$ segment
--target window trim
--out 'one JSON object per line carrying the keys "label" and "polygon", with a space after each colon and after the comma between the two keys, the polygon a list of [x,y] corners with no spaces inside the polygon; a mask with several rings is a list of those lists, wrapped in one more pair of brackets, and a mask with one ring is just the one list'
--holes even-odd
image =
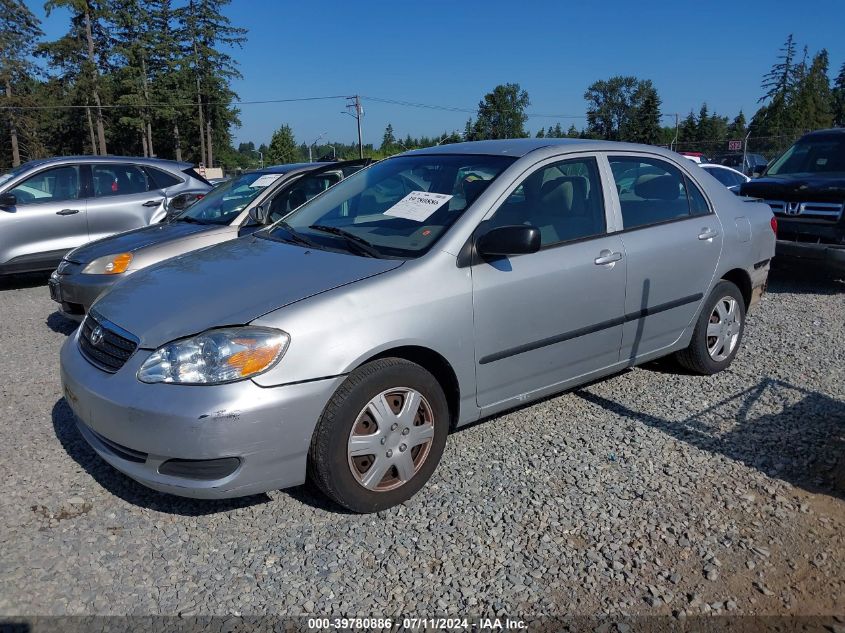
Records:
{"label": "window trim", "polygon": [[36,205],[65,202],[83,201],[87,199],[87,184],[83,170],[83,165],[78,163],[64,163],[45,166],[44,168],[24,176],[14,184],[5,190],[4,193],[12,193],[15,188],[24,184],[34,177],[55,169],[71,167],[76,167],[78,171],[78,194],[77,198],[68,198],[56,199],[52,198],[48,200],[39,201],[18,202],[15,207],[22,206],[26,207]]}
{"label": "window trim", "polygon": [[470,239],[474,243],[478,236],[478,230],[486,226],[508,199],[527,179],[541,170],[560,163],[571,162],[582,162],[590,160],[594,162],[598,179],[598,185],[601,191],[602,197],[604,231],[596,234],[549,243],[541,246],[538,252],[544,251],[564,246],[606,237],[612,233],[612,218],[608,216],[609,204],[607,188],[604,181],[603,166],[598,152],[586,152],[577,154],[563,154],[548,158],[534,164],[519,175],[500,198],[493,204],[488,212],[477,226]]}
{"label": "window trim", "polygon": [[[607,151],[603,155],[607,162],[609,182],[613,185],[610,192],[611,197],[613,198],[620,228],[611,234],[625,233],[657,226],[660,226],[690,219],[704,218],[710,215],[715,215],[714,206],[708,194],[697,182],[689,169],[675,161],[661,154],[645,151],[641,152]],[[699,215],[692,215],[689,195],[687,191],[687,198],[689,213],[685,216],[680,216],[655,223],[640,225],[633,227],[625,227],[624,219],[622,213],[621,203],[610,163],[612,158],[643,158],[643,157],[664,162],[676,168],[686,180],[698,189],[707,204],[708,213]]]}

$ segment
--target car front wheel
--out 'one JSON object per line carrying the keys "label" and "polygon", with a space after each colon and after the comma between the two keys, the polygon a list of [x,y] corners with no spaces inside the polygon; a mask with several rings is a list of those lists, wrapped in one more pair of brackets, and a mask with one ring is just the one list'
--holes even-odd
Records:
{"label": "car front wheel", "polygon": [[712,375],[727,368],[733,360],[738,350],[744,332],[745,316],[745,303],[739,288],[731,282],[723,280],[716,284],[698,318],[689,347],[677,353],[677,360],[685,367],[694,372],[706,375]]}
{"label": "car front wheel", "polygon": [[329,401],[314,432],[309,455],[309,476],[326,495],[340,505],[355,512],[375,512],[406,501],[422,488],[437,466],[444,449],[449,427],[449,410],[444,393],[434,376],[417,364],[399,358],[385,358],[366,364],[351,373]]}

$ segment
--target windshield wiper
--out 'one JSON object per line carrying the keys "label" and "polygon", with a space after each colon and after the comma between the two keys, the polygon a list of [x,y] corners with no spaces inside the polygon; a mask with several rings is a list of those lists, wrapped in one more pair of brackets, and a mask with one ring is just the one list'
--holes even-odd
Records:
{"label": "windshield wiper", "polygon": [[208,224],[207,222],[194,218],[190,216],[175,216],[172,221],[199,224],[203,225]]}
{"label": "windshield wiper", "polygon": [[378,258],[382,257],[380,251],[376,248],[367,240],[355,234],[338,227],[316,224],[308,227],[310,230],[320,231],[343,237],[350,245],[354,247],[360,252],[370,257]]}
{"label": "windshield wiper", "polygon": [[303,245],[314,248],[318,247],[314,242],[298,232],[286,222],[282,220],[276,223],[276,226],[285,230],[291,237],[290,241]]}

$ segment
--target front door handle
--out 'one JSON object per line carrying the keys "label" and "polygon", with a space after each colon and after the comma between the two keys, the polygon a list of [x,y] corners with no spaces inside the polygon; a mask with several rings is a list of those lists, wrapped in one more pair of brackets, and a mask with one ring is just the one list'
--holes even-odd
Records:
{"label": "front door handle", "polygon": [[63,209],[55,213],[58,215],[63,216],[71,215],[79,213],[79,209]]}
{"label": "front door handle", "polygon": [[698,240],[709,240],[714,238],[718,236],[718,231],[706,227],[702,228],[701,232],[698,236]]}
{"label": "front door handle", "polygon": [[155,207],[159,205],[162,201],[164,199],[160,199],[156,200],[150,200],[146,202],[143,203],[142,206],[147,207]]}
{"label": "front door handle", "polygon": [[613,252],[609,250],[605,249],[600,252],[599,256],[593,261],[597,265],[605,265],[612,264],[622,259],[622,252]]}

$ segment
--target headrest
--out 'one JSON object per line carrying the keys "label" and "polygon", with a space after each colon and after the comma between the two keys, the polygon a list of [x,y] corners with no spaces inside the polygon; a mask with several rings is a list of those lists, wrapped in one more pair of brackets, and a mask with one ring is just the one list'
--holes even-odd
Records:
{"label": "headrest", "polygon": [[639,198],[646,199],[673,200],[678,199],[680,192],[678,180],[675,176],[668,174],[663,175],[645,174],[637,178],[634,187],[634,192]]}
{"label": "headrest", "polygon": [[486,188],[490,182],[489,180],[479,179],[471,180],[467,179],[463,181],[463,189],[467,207],[471,205]]}

